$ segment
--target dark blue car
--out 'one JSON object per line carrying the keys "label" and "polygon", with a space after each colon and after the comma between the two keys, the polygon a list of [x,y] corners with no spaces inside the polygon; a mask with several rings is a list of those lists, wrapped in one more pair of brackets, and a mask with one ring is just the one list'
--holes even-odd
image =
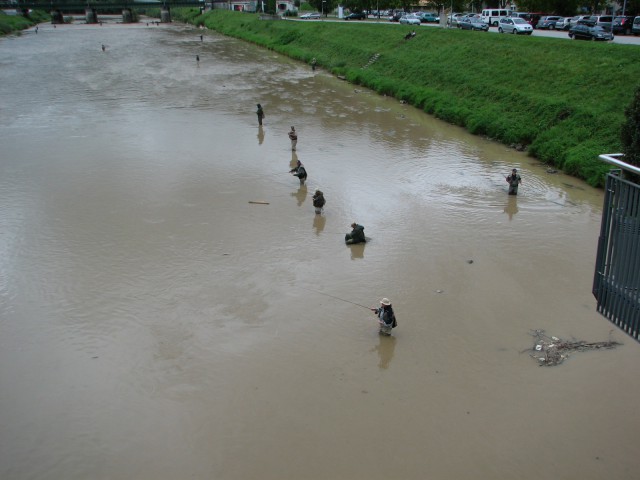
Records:
{"label": "dark blue car", "polygon": [[612,33],[606,30],[601,26],[591,26],[587,24],[579,24],[572,27],[569,31],[568,36],[572,39],[579,39],[597,41],[611,41],[615,38]]}

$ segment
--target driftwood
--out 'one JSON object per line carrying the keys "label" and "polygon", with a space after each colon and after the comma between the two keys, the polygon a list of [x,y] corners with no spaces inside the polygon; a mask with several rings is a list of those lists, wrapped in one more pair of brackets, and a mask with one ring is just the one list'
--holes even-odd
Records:
{"label": "driftwood", "polygon": [[564,340],[554,336],[548,337],[543,330],[535,330],[531,333],[534,338],[534,346],[526,351],[530,351],[530,356],[539,362],[539,366],[555,366],[561,364],[572,352],[581,351],[603,349],[611,349],[623,344],[612,340],[613,329],[610,332],[610,337],[608,341],[598,342],[572,341]]}
{"label": "driftwood", "polygon": [[271,203],[264,201],[249,201],[250,204],[257,204],[264,205],[268,205]]}

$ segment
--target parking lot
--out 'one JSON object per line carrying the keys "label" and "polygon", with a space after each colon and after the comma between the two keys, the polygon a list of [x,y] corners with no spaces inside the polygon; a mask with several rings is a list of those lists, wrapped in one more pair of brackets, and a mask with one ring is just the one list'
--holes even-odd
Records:
{"label": "parking lot", "polygon": [[[548,30],[544,30],[536,29],[531,36],[558,38],[569,40],[568,31]],[[613,41],[614,43],[636,45],[640,45],[640,36],[626,35],[616,35]],[[370,15],[366,23],[377,23],[389,25],[399,25],[399,23],[389,21],[388,17],[380,17],[380,20]],[[433,28],[450,28],[448,27],[442,27],[440,24],[424,23],[420,25],[420,27]],[[344,22],[344,19],[339,19],[336,17],[329,17],[319,20],[310,20],[313,21],[327,21]],[[495,33],[499,33],[497,27],[490,27],[488,32]],[[469,34],[481,34],[481,32],[469,32]]]}

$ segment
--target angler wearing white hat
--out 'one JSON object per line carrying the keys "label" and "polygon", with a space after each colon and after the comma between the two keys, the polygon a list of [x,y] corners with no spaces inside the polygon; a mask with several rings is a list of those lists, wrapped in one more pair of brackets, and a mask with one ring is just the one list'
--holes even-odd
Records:
{"label": "angler wearing white hat", "polygon": [[390,301],[387,297],[380,300],[380,308],[371,309],[378,317],[380,327],[379,334],[386,336],[390,336],[392,329],[397,326],[395,315]]}

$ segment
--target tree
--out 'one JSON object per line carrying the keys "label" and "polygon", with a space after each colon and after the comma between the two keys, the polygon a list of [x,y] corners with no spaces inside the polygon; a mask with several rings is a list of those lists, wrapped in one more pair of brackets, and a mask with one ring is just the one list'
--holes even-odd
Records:
{"label": "tree", "polygon": [[338,0],[325,0],[324,2],[321,0],[308,0],[308,3],[314,7],[318,12],[324,12],[325,15],[334,10],[338,5]]}
{"label": "tree", "polygon": [[621,129],[621,138],[625,162],[636,166],[640,166],[640,87],[636,87],[633,99],[630,105],[625,109],[626,120]]}
{"label": "tree", "polygon": [[[640,14],[640,0],[627,0],[625,12],[625,15],[630,16],[634,16]],[[615,14],[622,15],[622,11],[624,2],[624,0],[619,3],[619,7]]]}
{"label": "tree", "polygon": [[276,0],[266,0],[265,5],[266,3],[265,8],[267,13],[274,14],[276,13]]}
{"label": "tree", "polygon": [[[471,3],[475,3],[473,1],[465,0],[432,0],[428,2],[428,6],[439,12],[445,9],[449,9],[453,8],[453,12],[460,12],[467,11],[471,10]],[[415,4],[415,2],[408,1],[411,4]]]}
{"label": "tree", "polygon": [[468,11],[477,12],[481,12],[483,8],[483,4],[482,0],[470,0],[468,3]]}
{"label": "tree", "polygon": [[584,3],[583,0],[520,0],[518,3],[518,7],[520,11],[529,12],[535,12],[554,13],[558,15],[568,16],[572,16],[576,14],[579,7]]}

